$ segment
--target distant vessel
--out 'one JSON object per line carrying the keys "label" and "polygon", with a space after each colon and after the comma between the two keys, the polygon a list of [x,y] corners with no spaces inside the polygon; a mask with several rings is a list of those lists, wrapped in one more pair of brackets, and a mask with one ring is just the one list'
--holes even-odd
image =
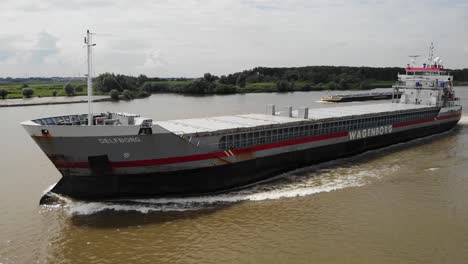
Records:
{"label": "distant vessel", "polygon": [[[79,199],[89,199],[146,196],[191,195],[223,191],[248,185],[293,169],[390,145],[446,131],[454,127],[461,118],[462,109],[453,89],[452,78],[443,67],[440,58],[432,59],[432,47],[429,62],[421,67],[408,65],[405,74],[398,75],[399,81],[394,87],[395,93],[402,92],[401,99],[393,98],[392,103],[316,109],[287,107],[278,113],[274,105],[269,105],[267,114],[252,114],[166,121],[157,121],[137,115],[124,113],[92,113],[90,102],[89,113],[42,118],[23,122],[22,125],[61,173],[63,177],[51,191]],[[88,90],[91,101],[91,61],[89,61]],[[90,32],[86,40],[89,56],[93,46]]]}
{"label": "distant vessel", "polygon": [[402,92],[374,92],[372,93],[348,94],[339,94],[330,96],[326,96],[321,98],[321,101],[330,102],[350,102],[357,101],[378,100],[382,100],[389,99],[400,98]]}

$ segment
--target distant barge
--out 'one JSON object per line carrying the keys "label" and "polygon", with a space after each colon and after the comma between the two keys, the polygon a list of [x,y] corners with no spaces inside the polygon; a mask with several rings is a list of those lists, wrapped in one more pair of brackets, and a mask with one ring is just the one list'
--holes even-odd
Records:
{"label": "distant barge", "polygon": [[379,92],[377,93],[371,93],[353,94],[349,94],[335,95],[324,97],[321,98],[321,101],[332,102],[345,102],[360,101],[375,100],[394,99],[398,99],[402,96],[402,92]]}

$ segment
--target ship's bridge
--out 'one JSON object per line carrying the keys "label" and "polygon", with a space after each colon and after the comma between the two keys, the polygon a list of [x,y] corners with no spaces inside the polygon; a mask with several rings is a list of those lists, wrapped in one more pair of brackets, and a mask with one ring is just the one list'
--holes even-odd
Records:
{"label": "ship's bridge", "polygon": [[406,71],[406,75],[427,76],[446,76],[449,74],[448,73],[444,68],[440,67],[408,67],[404,70]]}

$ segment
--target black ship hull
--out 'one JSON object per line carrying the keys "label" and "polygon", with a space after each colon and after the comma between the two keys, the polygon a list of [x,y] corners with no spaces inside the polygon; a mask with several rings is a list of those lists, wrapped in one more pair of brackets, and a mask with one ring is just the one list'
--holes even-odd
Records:
{"label": "black ship hull", "polygon": [[[400,132],[341,143],[281,154],[227,165],[192,170],[135,175],[105,175],[78,177],[64,176],[54,187],[51,192],[75,198],[88,200],[113,198],[134,197],[190,196],[223,191],[244,186],[276,176],[281,173],[306,166],[343,157],[354,155],[365,151],[379,148],[447,131],[451,129],[457,124],[458,120],[456,121],[408,130]],[[46,200],[44,196],[41,202]]]}

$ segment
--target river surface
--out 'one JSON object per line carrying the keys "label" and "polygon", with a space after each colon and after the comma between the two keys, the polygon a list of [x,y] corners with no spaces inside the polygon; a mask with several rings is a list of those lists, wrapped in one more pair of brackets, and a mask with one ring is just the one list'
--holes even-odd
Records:
{"label": "river surface", "polygon": [[[45,190],[60,179],[59,173],[18,124],[24,120],[47,116],[87,112],[87,104],[67,104],[0,109],[1,124],[0,155],[0,263],[283,263],[468,263],[468,110],[464,115],[459,125],[450,132],[302,169],[285,174],[273,181],[240,191],[219,195],[185,198],[128,200],[110,203],[67,201],[60,205],[39,206],[38,202]],[[333,107],[338,105],[316,102],[327,92],[298,92],[283,94],[256,94],[194,97],[168,94],[154,95],[148,98],[126,102],[103,102],[94,104],[95,111],[112,111],[140,113],[155,120],[264,112],[267,104],[318,107]],[[468,109],[468,87],[457,87],[457,94],[463,100],[464,108]],[[341,105],[382,103],[382,101],[339,104]]]}

